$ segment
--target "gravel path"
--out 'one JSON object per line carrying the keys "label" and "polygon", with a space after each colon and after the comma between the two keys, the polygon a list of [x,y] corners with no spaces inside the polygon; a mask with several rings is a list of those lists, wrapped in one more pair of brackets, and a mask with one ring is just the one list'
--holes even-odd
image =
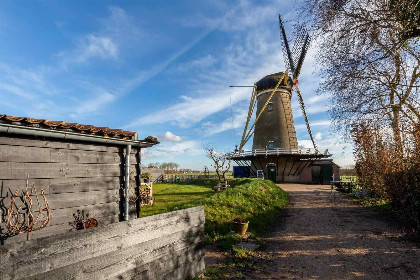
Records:
{"label": "gravel path", "polygon": [[417,244],[402,240],[400,231],[381,219],[378,213],[364,208],[355,204],[339,193],[331,193],[328,186],[288,184],[279,185],[290,194],[290,205],[283,225],[279,228],[269,237],[264,239],[267,243],[266,257],[261,270],[249,273],[247,279],[392,279],[420,279],[420,250]]}

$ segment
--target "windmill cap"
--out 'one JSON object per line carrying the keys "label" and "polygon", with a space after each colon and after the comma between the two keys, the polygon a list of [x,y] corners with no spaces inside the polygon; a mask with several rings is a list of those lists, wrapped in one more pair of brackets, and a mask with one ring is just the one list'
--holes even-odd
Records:
{"label": "windmill cap", "polygon": [[[279,81],[282,77],[283,76],[283,72],[279,72],[277,73],[271,74],[266,76],[259,80],[256,84],[256,91],[261,91],[269,89],[274,89]],[[291,88],[293,82],[289,75],[287,82],[285,84],[284,80],[280,86],[281,87],[287,87]]]}

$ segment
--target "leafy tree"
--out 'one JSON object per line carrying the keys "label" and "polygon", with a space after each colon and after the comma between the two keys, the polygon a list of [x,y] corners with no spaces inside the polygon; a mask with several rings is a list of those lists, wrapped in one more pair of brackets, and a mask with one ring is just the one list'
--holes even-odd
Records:
{"label": "leafy tree", "polygon": [[309,13],[316,34],[315,38],[319,46],[317,56],[323,80],[320,91],[331,95],[331,114],[336,127],[348,129],[353,125],[365,121],[372,122],[392,129],[393,140],[397,150],[402,151],[403,144],[402,133],[404,128],[420,121],[419,96],[420,60],[419,27],[419,14],[420,5],[418,0],[338,0],[304,0],[302,8]]}

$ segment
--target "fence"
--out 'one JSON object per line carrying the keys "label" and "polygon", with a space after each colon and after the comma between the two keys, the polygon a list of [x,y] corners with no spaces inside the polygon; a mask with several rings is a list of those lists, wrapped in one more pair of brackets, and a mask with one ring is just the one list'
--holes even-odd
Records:
{"label": "fence", "polygon": [[7,280],[18,279],[118,279],[183,279],[201,274],[204,270],[204,252],[203,248],[204,232],[204,206],[191,208],[99,227],[56,235],[38,239],[32,241],[9,244],[0,247],[0,263],[1,279]]}
{"label": "fence", "polygon": [[159,183],[175,183],[192,182],[198,180],[213,179],[218,178],[217,175],[211,174],[213,175],[203,175],[183,174],[163,174],[156,178],[154,182]]}
{"label": "fence", "polygon": [[358,176],[340,176],[341,181],[331,182],[334,185],[338,191],[346,193],[352,193],[355,197],[359,198],[361,197],[372,196],[373,194],[365,188],[362,184],[358,182],[357,177]]}

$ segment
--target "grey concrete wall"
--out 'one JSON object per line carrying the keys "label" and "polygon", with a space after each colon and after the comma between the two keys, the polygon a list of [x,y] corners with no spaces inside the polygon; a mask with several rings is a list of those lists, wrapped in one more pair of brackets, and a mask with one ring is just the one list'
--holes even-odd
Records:
{"label": "grey concrete wall", "polygon": [[0,246],[0,275],[2,280],[21,279],[110,279],[184,279],[190,276],[196,276],[204,272],[204,251],[203,247],[204,233],[204,206],[191,208],[157,215],[74,232],[65,233],[38,239]]}
{"label": "grey concrete wall", "polygon": [[[72,227],[68,224],[74,220],[73,215],[79,209],[90,213],[90,217],[98,220],[99,225],[103,225],[118,222],[122,211],[120,203],[121,197],[120,188],[123,183],[125,149],[121,147],[97,144],[24,137],[15,137],[0,134],[0,239],[6,243],[17,242],[23,240],[27,237],[22,234],[4,239],[6,231],[5,222],[8,208],[10,204],[12,195],[16,189],[25,190],[26,178],[29,174],[29,184],[35,183],[37,190],[44,189],[52,212],[52,219],[46,228],[32,233],[30,238],[38,238],[69,231]],[[140,153],[134,148],[131,155],[131,183],[137,185],[139,181],[140,167]],[[136,217],[137,208],[135,203],[130,203],[130,213],[132,217]]]}

